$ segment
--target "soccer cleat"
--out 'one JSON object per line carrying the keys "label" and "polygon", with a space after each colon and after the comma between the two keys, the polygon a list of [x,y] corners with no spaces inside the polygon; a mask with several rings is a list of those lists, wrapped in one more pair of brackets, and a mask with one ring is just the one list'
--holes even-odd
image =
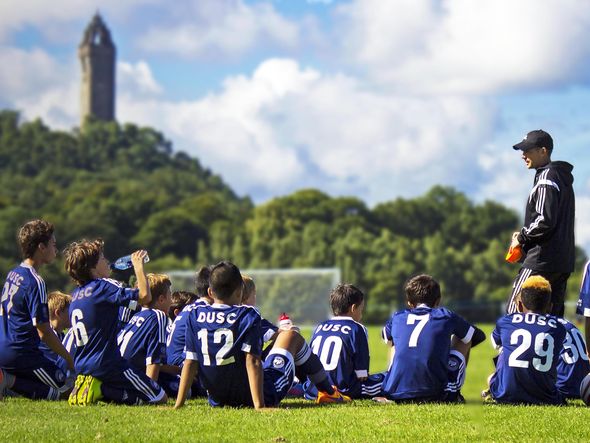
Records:
{"label": "soccer cleat", "polygon": [[68,399],[68,403],[73,406],[75,405],[84,406],[98,402],[102,397],[101,387],[102,383],[101,381],[92,376],[84,375],[78,375],[75,382],[74,387]]}
{"label": "soccer cleat", "polygon": [[481,392],[481,396],[484,404],[493,404],[497,402],[492,397],[490,389],[486,389]]}
{"label": "soccer cleat", "polygon": [[316,400],[316,404],[342,403],[348,403],[353,402],[351,398],[339,392],[337,388],[333,386],[334,390],[334,394],[329,394],[324,391],[319,391]]}
{"label": "soccer cleat", "polygon": [[101,388],[102,382],[96,378],[92,376],[86,376],[80,392],[80,390],[78,394],[78,404],[82,406],[86,406],[90,404],[96,403],[103,398]]}
{"label": "soccer cleat", "polygon": [[68,404],[71,406],[75,406],[79,404],[78,401],[78,396],[81,391],[86,376],[82,375],[78,375],[76,378],[73,389],[70,394],[68,398]]}
{"label": "soccer cleat", "polygon": [[14,376],[10,374],[9,374],[2,369],[0,369],[0,401],[3,400],[4,396],[4,392],[8,386],[8,385],[12,385],[14,382]]}

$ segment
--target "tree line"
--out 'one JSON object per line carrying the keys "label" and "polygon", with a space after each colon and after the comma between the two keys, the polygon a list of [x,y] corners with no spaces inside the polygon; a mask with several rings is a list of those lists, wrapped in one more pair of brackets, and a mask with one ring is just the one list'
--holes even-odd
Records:
{"label": "tree line", "polygon": [[[226,258],[246,268],[340,267],[344,281],[354,283],[368,295],[366,322],[382,322],[403,300],[403,284],[409,276],[424,272],[434,275],[441,283],[446,303],[455,306],[506,300],[517,268],[506,263],[503,258],[511,233],[519,227],[520,215],[496,202],[490,201],[476,204],[453,188],[436,186],[420,197],[409,199],[398,198],[370,208],[360,199],[352,197],[332,197],[316,189],[304,189],[256,206],[249,197],[240,197],[217,175],[183,152],[174,150],[163,134],[152,128],[114,122],[87,121],[81,130],[59,131],[50,129],[40,120],[21,122],[17,111],[0,111],[0,270],[4,275],[20,258],[16,240],[16,230],[24,222],[38,216],[56,224],[59,246],[81,238],[103,237],[107,257],[113,259],[139,248],[146,248],[151,256],[150,271],[192,268]],[[43,273],[49,289],[72,288],[60,259]],[[578,274],[570,279],[570,298],[576,299]],[[579,248],[576,268],[579,273],[587,257]]]}

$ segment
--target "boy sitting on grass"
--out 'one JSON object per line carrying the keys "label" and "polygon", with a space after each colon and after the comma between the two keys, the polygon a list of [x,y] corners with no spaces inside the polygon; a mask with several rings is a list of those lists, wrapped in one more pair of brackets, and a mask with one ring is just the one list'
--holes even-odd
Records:
{"label": "boy sitting on grass", "polygon": [[73,360],[51,328],[45,283],[38,272],[41,267],[54,261],[57,251],[53,224],[43,220],[33,220],[22,226],[18,234],[19,245],[23,256],[23,262],[9,272],[3,286],[0,301],[0,401],[5,390],[9,389],[30,399],[40,399],[57,400],[72,388],[67,382],[65,371],[56,365],[55,361],[46,357],[40,347],[40,343],[44,342],[50,350],[64,359],[68,369],[73,369]]}
{"label": "boy sitting on grass", "polygon": [[394,313],[383,329],[383,340],[392,347],[393,358],[383,384],[383,390],[386,397],[399,402],[464,402],[460,390],[464,382],[466,366],[470,349],[485,340],[485,334],[453,312],[440,306],[441,294],[439,283],[428,275],[419,275],[409,279],[405,286],[408,309]]}
{"label": "boy sitting on grass", "polygon": [[[354,399],[371,398],[381,395],[381,388],[385,373],[373,374],[369,375],[369,364],[370,360],[367,329],[360,323],[365,305],[363,292],[351,284],[340,284],[333,289],[330,295],[330,304],[334,317],[318,325],[315,330],[311,339],[311,347],[313,352],[318,355],[326,370],[332,383],[343,393]],[[308,382],[304,385],[306,396],[313,395],[314,389]]]}
{"label": "boy sitting on grass", "polygon": [[499,319],[492,334],[493,345],[500,351],[496,362],[496,370],[489,379],[489,390],[482,393],[485,401],[514,404],[563,404],[564,400],[556,385],[557,379],[557,367],[566,335],[566,329],[557,317],[549,314],[551,307],[551,287],[548,281],[540,276],[531,276],[524,282],[517,300],[517,308],[519,312],[507,315]]}
{"label": "boy sitting on grass", "polygon": [[302,336],[291,330],[280,332],[272,349],[265,361],[261,362],[262,342],[261,318],[255,308],[240,304],[242,300],[243,282],[239,269],[230,262],[220,262],[211,269],[209,293],[215,302],[211,305],[201,306],[189,313],[186,337],[186,359],[182,370],[180,386],[175,408],[181,408],[184,404],[191,384],[197,372],[209,395],[209,403],[213,406],[249,406],[258,409],[277,405],[286,395],[292,384],[296,365],[303,369],[316,384],[321,391],[318,397],[318,403],[330,403],[351,401],[331,386],[319,359],[312,353]]}
{"label": "boy sitting on grass", "polygon": [[161,369],[165,372],[171,369],[161,366],[166,364],[166,333],[168,320],[166,314],[171,304],[171,283],[169,277],[163,274],[148,274],[147,277],[152,299],[149,303],[142,305],[141,311],[134,315],[126,326],[119,333],[117,339],[121,355],[127,361],[136,369],[145,373],[151,380],[158,381]]}
{"label": "boy sitting on grass", "polygon": [[76,343],[75,369],[78,376],[69,400],[70,405],[85,405],[94,403],[103,398],[116,403],[131,405],[146,403],[166,403],[167,396],[160,386],[144,373],[133,368],[122,358],[117,343],[119,306],[135,309],[138,302],[144,306],[151,302],[151,294],[143,266],[143,260],[147,253],[142,250],[132,253],[132,261],[137,281],[138,289],[123,288],[120,283],[108,278],[110,274],[109,262],[104,256],[102,239],[92,241],[84,240],[70,244],[64,252],[66,270],[79,286],[73,291],[70,312],[72,328]]}
{"label": "boy sitting on grass", "polygon": [[[70,295],[57,291],[53,291],[48,294],[48,304],[50,324],[52,330],[65,347],[70,352],[64,342],[65,335],[64,330],[71,328],[71,324],[69,316],[69,308],[72,299]],[[45,343],[41,342],[40,347],[41,350],[47,358],[55,362],[64,372],[68,373],[67,363],[63,358],[51,350]]]}

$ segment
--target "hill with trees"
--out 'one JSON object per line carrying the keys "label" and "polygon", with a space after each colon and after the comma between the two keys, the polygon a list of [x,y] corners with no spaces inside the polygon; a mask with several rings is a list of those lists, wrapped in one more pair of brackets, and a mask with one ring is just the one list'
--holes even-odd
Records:
{"label": "hill with trees", "polygon": [[[496,202],[473,203],[463,194],[451,188],[436,186],[422,196],[411,199],[400,198],[371,207],[355,197],[333,197],[314,189],[304,189],[257,206],[248,198],[241,198],[217,175],[183,152],[175,152],[165,136],[154,129],[113,122],[88,121],[82,130],[68,132],[51,130],[39,120],[21,123],[17,112],[1,111],[0,116],[0,273],[5,274],[20,258],[15,238],[18,226],[30,219],[40,217],[55,223],[59,247],[79,238],[101,237],[105,240],[107,257],[114,259],[137,248],[147,248],[152,260],[149,270],[186,269],[228,258],[244,268],[340,267],[344,280],[362,288],[369,295],[365,319],[369,322],[382,322],[395,306],[403,305],[403,283],[411,275],[424,272],[433,274],[442,284],[446,303],[458,306],[506,299],[517,268],[503,261],[509,235],[519,226],[519,215]],[[60,259],[43,272],[49,289],[72,288]],[[577,269],[581,269],[586,256],[579,249]],[[573,298],[577,289],[575,275],[569,287]]]}

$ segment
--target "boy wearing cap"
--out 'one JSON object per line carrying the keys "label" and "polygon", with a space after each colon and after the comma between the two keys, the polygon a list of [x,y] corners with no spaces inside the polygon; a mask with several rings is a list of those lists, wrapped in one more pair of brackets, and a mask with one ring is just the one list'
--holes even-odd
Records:
{"label": "boy wearing cap", "polygon": [[553,140],[549,134],[542,130],[535,130],[528,133],[521,142],[512,147],[516,150],[521,150],[527,168],[536,170],[533,187],[527,200],[523,227],[520,231],[513,233],[511,247],[520,246],[524,254],[524,260],[513,285],[513,289],[506,308],[508,314],[517,312],[516,295],[520,292],[523,282],[532,275],[541,275],[550,282],[552,289],[552,307],[551,314],[563,317],[564,311],[564,300],[568,278],[574,268],[575,254],[574,232],[575,202],[573,187],[572,165],[562,161],[552,161]]}

